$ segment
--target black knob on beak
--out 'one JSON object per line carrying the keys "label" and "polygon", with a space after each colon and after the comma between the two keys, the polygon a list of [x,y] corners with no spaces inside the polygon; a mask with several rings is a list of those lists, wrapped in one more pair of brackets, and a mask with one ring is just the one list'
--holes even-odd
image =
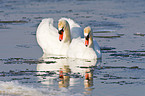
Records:
{"label": "black knob on beak", "polygon": [[63,29],[63,27],[62,29],[57,32],[61,35],[64,31]]}

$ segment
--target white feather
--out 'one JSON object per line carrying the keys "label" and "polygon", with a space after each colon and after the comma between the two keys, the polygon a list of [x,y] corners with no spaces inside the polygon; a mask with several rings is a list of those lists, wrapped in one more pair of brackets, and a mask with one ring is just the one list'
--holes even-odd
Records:
{"label": "white feather", "polygon": [[95,41],[97,40],[93,40],[93,46],[91,47],[86,47],[85,44],[85,39],[83,38],[84,39],[78,38],[74,39],[73,39],[69,47],[69,49],[67,53],[67,56],[73,58],[88,59],[98,59],[102,57],[102,54],[99,46],[97,42]]}
{"label": "white feather", "polygon": [[[62,55],[66,56],[68,48],[69,48],[69,43],[64,43],[59,41],[59,36],[57,28],[56,29],[53,25],[53,19],[51,18],[46,18],[48,19],[43,19],[41,23],[39,25],[37,29],[36,35],[37,41],[39,45],[42,49],[45,56],[47,56],[49,54]],[[82,37],[81,35],[83,34],[82,28],[76,23],[73,20],[65,18],[61,18],[60,20],[64,19],[68,21],[69,24],[71,29],[70,32],[71,30],[71,35],[73,38]],[[72,37],[67,37],[70,38]]]}

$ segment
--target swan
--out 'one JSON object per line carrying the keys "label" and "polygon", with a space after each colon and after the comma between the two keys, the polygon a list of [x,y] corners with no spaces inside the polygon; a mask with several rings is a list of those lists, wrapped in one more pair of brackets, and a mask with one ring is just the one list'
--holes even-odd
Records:
{"label": "swan", "polygon": [[42,57],[46,57],[51,54],[57,55],[61,55],[66,56],[67,52],[68,49],[71,42],[72,38],[83,37],[83,31],[81,27],[76,23],[72,20],[67,18],[61,18],[58,23],[58,31],[53,25],[53,19],[51,18],[46,18],[48,19],[43,19],[39,25],[37,29],[36,36],[37,41],[39,45],[42,49],[44,54],[43,55]]}
{"label": "swan", "polygon": [[71,58],[75,58],[86,59],[98,59],[102,57],[102,54],[99,46],[97,42],[95,41],[97,40],[93,40],[93,34],[91,29],[88,25],[88,27],[84,28],[84,37],[86,38],[79,38],[73,39],[69,47],[69,49],[67,53],[67,56]]}

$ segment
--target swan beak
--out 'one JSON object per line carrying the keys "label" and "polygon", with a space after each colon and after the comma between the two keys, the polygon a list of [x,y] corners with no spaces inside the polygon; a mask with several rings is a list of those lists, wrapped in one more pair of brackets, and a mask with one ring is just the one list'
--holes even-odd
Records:
{"label": "swan beak", "polygon": [[88,34],[85,38],[85,42],[86,48],[89,44],[89,36]]}
{"label": "swan beak", "polygon": [[85,42],[86,48],[89,44],[89,34],[88,33],[86,34],[85,32],[84,36],[85,34],[84,38],[85,36]]}
{"label": "swan beak", "polygon": [[61,34],[59,34],[59,40],[62,41],[63,39],[63,33]]}
{"label": "swan beak", "polygon": [[62,41],[63,39],[63,31],[64,33],[63,29],[58,32],[59,34],[59,40]]}
{"label": "swan beak", "polygon": [[88,46],[89,42],[89,40],[85,40],[85,42],[86,48]]}

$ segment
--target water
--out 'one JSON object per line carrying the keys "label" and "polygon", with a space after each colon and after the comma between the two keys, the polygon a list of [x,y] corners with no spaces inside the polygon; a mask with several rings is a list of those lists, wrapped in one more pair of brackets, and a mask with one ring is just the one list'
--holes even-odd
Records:
{"label": "water", "polygon": [[[34,96],[144,96],[145,82],[145,74],[144,76],[145,68],[145,33],[144,29],[145,23],[144,24],[145,19],[144,15],[145,15],[145,0],[109,0],[111,1],[103,0],[89,0],[91,1],[83,0],[0,0],[0,95],[11,96],[27,96],[25,95]],[[42,55],[42,50],[38,45],[36,41],[36,30],[38,25],[43,18],[47,18],[51,16],[55,20],[54,24],[57,28],[57,20],[62,17],[68,17],[73,19],[79,23],[83,28],[87,26],[91,26],[93,30],[94,37],[97,41],[101,47],[103,55],[101,60],[94,61],[80,60],[75,60],[59,57],[52,56],[43,60],[38,60]],[[87,71],[92,77],[89,81],[85,79],[85,75]],[[60,78],[59,79],[60,71],[63,70],[65,74],[64,79]]]}

